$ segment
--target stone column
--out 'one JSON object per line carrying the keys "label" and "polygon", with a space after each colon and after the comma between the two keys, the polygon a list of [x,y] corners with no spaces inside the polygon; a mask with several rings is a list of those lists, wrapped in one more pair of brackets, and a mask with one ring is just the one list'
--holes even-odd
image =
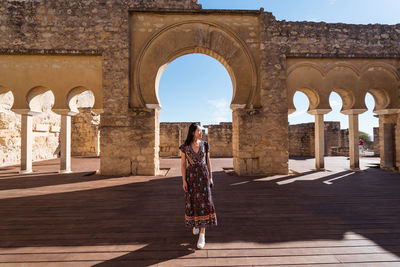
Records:
{"label": "stone column", "polygon": [[349,116],[349,148],[350,164],[350,168],[353,169],[359,169],[359,131],[358,118],[358,114],[352,114],[347,116]]}
{"label": "stone column", "polygon": [[315,128],[314,132],[315,136],[315,162],[316,170],[324,170],[324,165],[325,145],[325,137],[324,133],[325,131],[324,118],[324,114],[328,114],[331,110],[327,109],[316,109],[308,112],[310,114],[314,115],[315,117]]}
{"label": "stone column", "polygon": [[27,114],[21,114],[21,148],[21,164],[20,173],[31,173],[32,171],[32,149],[33,137],[32,128],[33,116],[29,114],[25,113]]}
{"label": "stone column", "polygon": [[60,132],[61,138],[61,152],[60,169],[59,173],[68,173],[72,172],[71,167],[71,116],[73,116],[77,114],[78,113],[68,110],[52,110],[55,112],[60,115],[61,115],[61,128]]}
{"label": "stone column", "polygon": [[359,164],[359,128],[358,115],[365,112],[367,110],[365,109],[350,109],[352,110],[348,110],[342,111],[342,113],[347,114],[349,118],[349,147],[350,165],[350,169],[354,170],[358,170],[360,165]]}
{"label": "stone column", "polygon": [[234,170],[239,176],[252,175],[284,174],[288,174],[288,131],[286,110],[285,109],[286,121],[281,117],[276,115],[271,112],[267,112],[260,108],[236,108],[231,106],[233,111],[232,118],[232,136],[233,160]]}
{"label": "stone column", "polygon": [[396,152],[398,144],[397,145],[395,130],[396,132],[397,117],[398,115],[396,114],[397,110],[380,110],[375,112],[379,114],[379,135],[380,157],[380,167],[383,169],[393,170],[396,165]]}
{"label": "stone column", "polygon": [[120,125],[116,126],[111,116],[102,116],[101,141],[100,170],[101,174],[106,175],[148,175],[153,176],[159,174],[159,108],[150,106],[149,108],[133,108],[129,110],[129,117],[124,121],[119,121]]}
{"label": "stone column", "polygon": [[21,156],[20,173],[32,173],[32,151],[33,137],[32,126],[33,120],[33,116],[39,114],[38,112],[31,111],[28,109],[12,109],[16,113],[21,114]]}

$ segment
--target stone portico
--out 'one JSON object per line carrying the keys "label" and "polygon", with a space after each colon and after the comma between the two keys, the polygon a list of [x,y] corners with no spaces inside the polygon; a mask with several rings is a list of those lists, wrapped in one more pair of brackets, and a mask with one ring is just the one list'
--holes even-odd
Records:
{"label": "stone portico", "polygon": [[329,94],[336,91],[343,99],[343,113],[349,116],[349,138],[350,168],[359,169],[358,140],[358,115],[366,111],[364,100],[366,92],[373,94],[376,103],[375,112],[379,117],[381,166],[392,170],[399,167],[400,151],[398,122],[400,78],[400,25],[357,25],[277,21],[272,13],[262,10],[205,10],[193,0],[170,1],[157,0],[101,1],[18,1],[8,0],[0,2],[0,21],[2,37],[0,41],[0,93],[12,92],[14,99],[12,110],[21,114],[21,171],[31,171],[32,153],[32,117],[42,112],[42,96],[52,92],[51,110],[60,115],[62,160],[60,171],[70,171],[71,135],[71,118],[81,107],[75,98],[87,91],[92,92],[94,99],[92,107],[101,116],[100,129],[101,173],[117,175],[156,175],[159,171],[160,128],[159,110],[163,107],[158,98],[158,83],[163,71],[170,62],[184,54],[203,53],[220,61],[229,73],[233,83],[232,114],[232,145],[234,169],[238,175],[283,174],[288,173],[288,113],[295,111],[292,101],[295,91],[305,92],[310,101],[309,113],[315,115],[315,135],[316,169],[324,169],[324,115],[330,111]]}

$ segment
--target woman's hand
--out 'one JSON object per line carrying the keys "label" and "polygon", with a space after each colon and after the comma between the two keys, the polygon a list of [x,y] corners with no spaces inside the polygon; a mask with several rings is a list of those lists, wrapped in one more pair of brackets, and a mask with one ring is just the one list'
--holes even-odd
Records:
{"label": "woman's hand", "polygon": [[210,180],[210,184],[213,185],[214,184],[213,179],[211,176]]}
{"label": "woman's hand", "polygon": [[183,181],[183,185],[182,186],[184,191],[187,192],[188,190],[187,182],[185,181]]}

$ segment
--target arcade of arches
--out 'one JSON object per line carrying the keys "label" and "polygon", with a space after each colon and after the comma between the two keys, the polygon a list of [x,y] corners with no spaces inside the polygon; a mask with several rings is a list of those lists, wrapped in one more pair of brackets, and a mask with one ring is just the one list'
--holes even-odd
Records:
{"label": "arcade of arches", "polygon": [[[22,113],[23,139],[27,144],[22,157],[29,161],[29,116],[35,113],[34,98],[38,94],[51,89],[55,99],[53,109],[63,116],[62,123],[63,142],[62,164],[68,164],[68,125],[74,110],[70,100],[83,88],[93,91],[96,100],[93,108],[105,110],[101,118],[101,173],[117,175],[156,175],[159,170],[159,111],[162,106],[158,98],[158,85],[162,72],[171,61],[180,56],[191,53],[204,53],[220,61],[229,72],[233,86],[231,106],[233,113],[232,137],[234,168],[237,175],[274,174],[286,174],[288,170],[288,113],[293,112],[293,96],[296,91],[304,92],[310,100],[309,114],[315,114],[316,128],[316,167],[322,170],[324,150],[323,124],[324,114],[330,111],[329,94],[334,90],[344,99],[342,113],[349,115],[351,168],[357,169],[359,164],[358,145],[358,115],[366,111],[364,100],[366,92],[375,97],[375,113],[379,115],[380,127],[381,161],[385,168],[399,167],[400,139],[399,121],[400,65],[400,25],[357,25],[277,21],[272,14],[263,10],[204,10],[193,0],[167,1],[157,0],[144,2],[139,0],[119,1],[31,1],[17,4],[13,1],[2,1],[0,8],[4,14],[0,19],[5,38],[0,41],[0,85],[13,93],[15,99],[13,110]],[[55,58],[64,64],[48,63]],[[21,60],[21,64],[10,64],[16,59]],[[55,17],[62,18],[55,23]]]}

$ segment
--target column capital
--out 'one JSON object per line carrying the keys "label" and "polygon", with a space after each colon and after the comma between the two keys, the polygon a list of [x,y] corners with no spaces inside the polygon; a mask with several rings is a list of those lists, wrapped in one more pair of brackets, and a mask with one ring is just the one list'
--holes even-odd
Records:
{"label": "column capital", "polygon": [[14,112],[21,115],[26,115],[33,116],[38,115],[42,112],[33,111],[29,109],[10,109]]}
{"label": "column capital", "polygon": [[231,110],[244,109],[246,106],[246,104],[231,104],[230,106]]}
{"label": "column capital", "polygon": [[145,107],[149,109],[154,109],[158,110],[162,109],[162,106],[159,104],[145,104]]}
{"label": "column capital", "polygon": [[79,113],[79,112],[72,111],[68,109],[53,109],[52,111],[56,113],[56,114],[68,116],[73,116]]}
{"label": "column capital", "polygon": [[356,115],[361,114],[367,111],[367,109],[350,109],[346,110],[342,110],[341,113],[348,115]]}
{"label": "column capital", "polygon": [[93,112],[97,114],[99,114],[104,113],[104,109],[92,109]]}
{"label": "column capital", "polygon": [[382,109],[378,110],[375,110],[374,113],[380,115],[388,115],[393,114],[400,113],[400,109]]}
{"label": "column capital", "polygon": [[328,113],[331,112],[331,109],[315,109],[307,111],[308,114],[315,115],[323,115]]}

